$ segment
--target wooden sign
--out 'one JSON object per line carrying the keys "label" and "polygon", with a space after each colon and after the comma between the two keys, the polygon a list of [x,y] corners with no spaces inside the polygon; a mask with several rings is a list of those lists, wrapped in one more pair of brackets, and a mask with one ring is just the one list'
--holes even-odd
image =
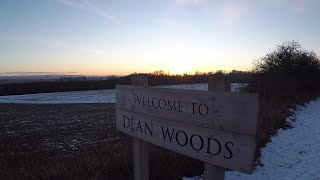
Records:
{"label": "wooden sign", "polygon": [[218,93],[203,91],[197,91],[157,88],[153,88],[134,86],[126,86],[120,85],[116,87],[117,109],[116,128],[121,131],[132,136],[182,154],[222,167],[246,173],[252,173],[255,148],[255,140],[258,106],[258,96],[254,94],[226,93]]}

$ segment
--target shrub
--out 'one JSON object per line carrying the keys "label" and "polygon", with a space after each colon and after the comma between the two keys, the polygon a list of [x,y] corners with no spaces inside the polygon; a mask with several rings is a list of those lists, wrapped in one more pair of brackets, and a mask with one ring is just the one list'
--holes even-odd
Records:
{"label": "shrub", "polygon": [[254,65],[254,71],[261,73],[303,73],[316,72],[320,72],[320,62],[317,56],[314,52],[303,49],[299,43],[295,41],[289,41],[279,45],[278,45],[276,49],[265,56],[257,60]]}

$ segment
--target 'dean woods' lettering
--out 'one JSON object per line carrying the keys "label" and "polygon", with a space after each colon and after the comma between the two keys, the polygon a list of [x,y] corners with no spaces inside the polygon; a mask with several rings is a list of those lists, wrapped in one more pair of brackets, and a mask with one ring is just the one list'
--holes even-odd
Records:
{"label": "'dean woods' lettering", "polygon": [[183,111],[183,105],[182,101],[171,100],[162,98],[152,97],[143,96],[142,94],[137,94],[133,93],[135,102],[135,104],[137,104],[141,106],[146,106],[154,108],[164,109],[170,111],[184,112]]}
{"label": "'dean woods' lettering", "polygon": [[153,134],[153,125],[152,123],[142,122],[139,120],[136,121],[134,117],[132,115],[130,118],[126,116],[123,116],[123,127],[126,128],[130,128],[131,131],[139,131],[140,133],[147,134],[152,136]]}
{"label": "'dean woods' lettering", "polygon": [[[189,145],[193,150],[198,151],[205,151],[207,154],[212,155],[220,155],[220,154],[226,159],[231,159],[233,156],[232,148],[234,144],[233,142],[226,142],[223,144],[218,140],[213,138],[207,137],[201,137],[203,136],[197,134],[193,134],[191,135],[181,130],[177,131],[176,129],[172,128],[171,129],[163,126],[161,126],[162,135],[163,139],[167,141],[167,142],[174,143],[173,139],[179,145],[183,147]],[[221,152],[226,152],[222,155]],[[227,151],[222,151],[224,149]]]}

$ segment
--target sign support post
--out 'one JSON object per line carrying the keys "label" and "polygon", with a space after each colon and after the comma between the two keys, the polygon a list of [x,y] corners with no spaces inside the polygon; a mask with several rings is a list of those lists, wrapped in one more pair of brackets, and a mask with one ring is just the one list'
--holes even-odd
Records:
{"label": "sign support post", "polygon": [[[146,142],[142,140],[135,137],[133,137],[133,146],[134,166],[134,179],[137,180],[148,180],[149,178],[149,144]],[[131,85],[138,86],[142,86],[147,87],[148,85],[148,77],[144,75],[132,75],[131,78]]]}
{"label": "sign support post", "polygon": [[[209,77],[208,86],[208,91],[211,91],[219,93],[226,92],[230,92],[230,88],[231,83],[230,83],[228,78],[224,75],[215,75],[217,76],[213,76]],[[224,178],[225,173],[225,169],[221,167],[217,166],[204,162],[204,179],[207,180],[223,180]]]}

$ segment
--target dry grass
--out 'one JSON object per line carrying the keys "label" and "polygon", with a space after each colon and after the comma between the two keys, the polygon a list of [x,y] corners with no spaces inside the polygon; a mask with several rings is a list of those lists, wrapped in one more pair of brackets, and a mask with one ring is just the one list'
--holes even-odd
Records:
{"label": "dry grass", "polygon": [[[320,96],[320,83],[316,83],[320,81],[320,73],[298,74],[294,74],[290,73],[284,74],[274,73],[276,74],[264,74],[256,77],[255,81],[256,89],[254,92],[259,92],[259,107],[260,113],[258,119],[257,146],[256,153],[256,157],[259,163],[260,152],[260,148],[265,146],[266,143],[270,141],[271,136],[275,135],[280,128],[284,129],[291,128],[289,124],[286,121],[287,118],[293,114],[291,110],[295,109],[297,105],[302,105],[316,97]],[[255,83],[251,83],[251,86]]]}

